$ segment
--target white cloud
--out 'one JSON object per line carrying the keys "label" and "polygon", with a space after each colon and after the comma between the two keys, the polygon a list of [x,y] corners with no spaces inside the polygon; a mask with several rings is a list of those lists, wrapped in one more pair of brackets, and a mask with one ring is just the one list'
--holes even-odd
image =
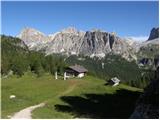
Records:
{"label": "white cloud", "polygon": [[139,41],[140,42],[148,40],[148,36],[128,36],[124,38],[126,38],[131,39],[135,41]]}

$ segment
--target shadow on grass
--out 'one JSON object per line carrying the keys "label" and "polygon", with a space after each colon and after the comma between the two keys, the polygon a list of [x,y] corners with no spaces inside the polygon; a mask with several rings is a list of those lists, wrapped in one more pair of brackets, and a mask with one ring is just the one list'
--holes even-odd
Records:
{"label": "shadow on grass", "polygon": [[139,92],[134,92],[123,89],[119,90],[116,90],[118,91],[114,94],[84,94],[84,97],[76,96],[64,96],[60,98],[69,105],[58,105],[60,104],[55,105],[55,107],[57,111],[66,112],[72,113],[75,117],[82,118],[97,118],[101,119],[106,118],[120,118],[118,119],[125,118],[129,118],[132,113],[134,110],[135,104],[137,99],[141,93]]}

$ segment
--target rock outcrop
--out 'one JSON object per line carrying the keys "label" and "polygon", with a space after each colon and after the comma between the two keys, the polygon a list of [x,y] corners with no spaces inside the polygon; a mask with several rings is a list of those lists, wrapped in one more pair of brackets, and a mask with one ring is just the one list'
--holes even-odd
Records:
{"label": "rock outcrop", "polygon": [[66,55],[75,54],[75,55],[79,54],[79,49],[82,43],[85,32],[81,31],[79,31],[74,28],[68,27],[70,28],[65,29],[60,32],[59,32],[52,36],[52,38],[51,42],[48,42],[47,45],[46,50],[46,54],[59,53],[68,54]]}
{"label": "rock outcrop", "polygon": [[148,39],[148,40],[152,40],[158,38],[159,38],[159,28],[153,28],[151,31],[150,35]]}
{"label": "rock outcrop", "polygon": [[158,65],[159,67],[159,28],[153,28],[151,31],[149,39],[147,41],[143,42],[140,44],[139,44],[137,48],[138,48],[137,51],[138,58],[140,63],[144,65],[143,66],[155,69],[155,67],[156,69]]}
{"label": "rock outcrop", "polygon": [[103,57],[107,54],[110,53],[114,54],[118,54],[127,59],[130,57],[134,56],[133,55],[132,53],[133,53],[132,49],[128,44],[127,42],[126,42],[122,39],[114,34],[106,32],[100,31],[88,31],[84,36],[83,41],[80,48],[80,54],[87,54],[85,55],[93,57],[95,56],[99,57]]}

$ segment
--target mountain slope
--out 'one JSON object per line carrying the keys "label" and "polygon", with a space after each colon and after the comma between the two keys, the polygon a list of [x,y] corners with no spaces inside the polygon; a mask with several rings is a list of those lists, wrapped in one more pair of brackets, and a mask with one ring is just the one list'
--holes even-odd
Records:
{"label": "mountain slope", "polygon": [[133,119],[158,119],[159,117],[159,106],[158,108],[159,104],[159,68],[157,68],[156,72],[155,70],[155,75],[151,77],[153,77],[150,84],[144,89],[144,93],[138,98],[135,109],[133,113],[130,118]]}
{"label": "mountain slope", "polygon": [[124,58],[128,59],[133,58],[133,52],[132,48],[128,45],[128,43],[124,41],[124,40],[117,36],[112,33],[110,33],[99,31],[87,31],[84,37],[83,42],[80,49],[80,53],[86,55],[93,57],[96,56],[100,57],[104,57],[107,54],[111,53],[116,55],[117,54],[121,55]]}
{"label": "mountain slope", "polygon": [[150,35],[147,41],[145,41],[140,44],[139,44],[137,48],[138,48],[137,54],[138,62],[139,63],[144,67],[151,69],[156,69],[159,65],[159,28],[153,28],[150,33]]}
{"label": "mountain slope", "polygon": [[47,45],[46,50],[46,54],[58,53],[73,54],[79,54],[79,46],[81,45],[84,34],[84,32],[83,31],[79,31],[74,28],[68,28],[61,31],[62,32],[57,33],[54,35],[53,36],[51,42],[48,42]]}
{"label": "mountain slope", "polygon": [[24,28],[21,32],[17,37],[23,40],[25,43],[29,48],[30,49],[35,50],[39,50],[43,48],[44,48],[45,44],[46,43],[50,41],[50,38],[41,32],[35,29],[31,28]]}
{"label": "mountain slope", "polygon": [[[4,74],[8,74],[10,70],[15,70],[16,74],[17,73],[18,73],[20,69],[22,70],[26,69],[26,63],[27,55],[29,51],[28,52],[28,47],[25,45],[23,41],[18,38],[16,38],[9,36],[2,35],[1,38],[1,71],[2,75]],[[15,69],[15,65],[17,68]]]}

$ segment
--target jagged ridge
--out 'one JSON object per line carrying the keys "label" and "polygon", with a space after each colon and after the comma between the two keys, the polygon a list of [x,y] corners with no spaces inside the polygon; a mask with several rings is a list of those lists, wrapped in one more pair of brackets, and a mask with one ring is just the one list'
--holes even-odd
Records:
{"label": "jagged ridge", "polygon": [[[37,50],[45,50],[45,52],[48,56],[48,54],[59,53],[70,55],[74,54],[76,55],[83,54],[83,55],[92,57],[96,56],[101,58],[110,53],[113,54],[118,54],[122,56],[124,58],[128,60],[136,59],[135,53],[138,52],[134,49],[135,47],[131,45],[124,39],[119,37],[113,33],[111,33],[99,30],[93,30],[85,32],[84,31],[80,31],[75,28],[70,27],[65,29],[61,31],[54,34],[46,35],[42,33],[41,32],[31,28],[27,28],[22,31],[18,37],[22,39],[27,45],[30,49]],[[137,48],[139,48],[144,45],[139,45],[141,46]]]}

